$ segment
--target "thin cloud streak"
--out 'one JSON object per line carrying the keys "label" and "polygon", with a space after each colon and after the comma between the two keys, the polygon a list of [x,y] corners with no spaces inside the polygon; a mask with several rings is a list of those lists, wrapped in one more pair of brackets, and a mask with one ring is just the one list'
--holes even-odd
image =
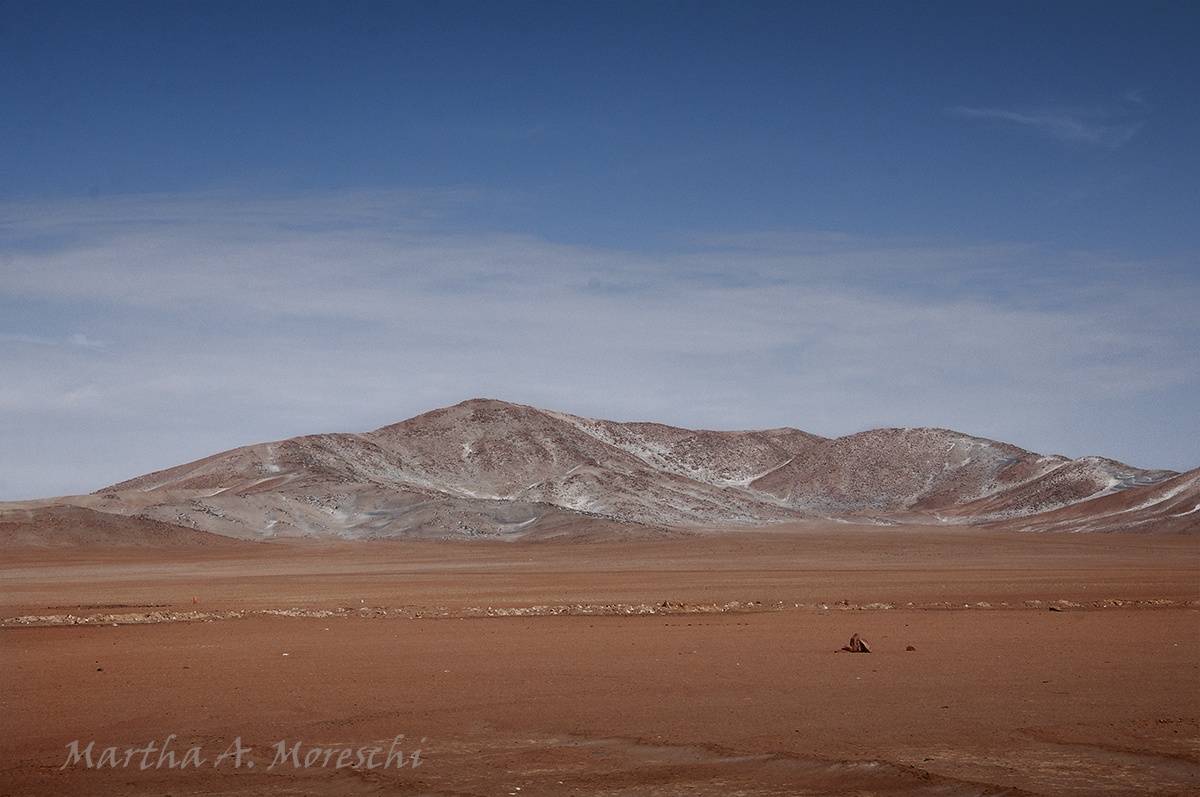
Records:
{"label": "thin cloud streak", "polygon": [[1060,109],[1029,112],[1021,112],[998,108],[976,108],[959,106],[950,110],[954,114],[972,119],[991,119],[1005,121],[1032,128],[1061,141],[1116,149],[1132,138],[1141,129],[1141,124],[1107,124],[1093,119],[1104,114],[1085,113]]}

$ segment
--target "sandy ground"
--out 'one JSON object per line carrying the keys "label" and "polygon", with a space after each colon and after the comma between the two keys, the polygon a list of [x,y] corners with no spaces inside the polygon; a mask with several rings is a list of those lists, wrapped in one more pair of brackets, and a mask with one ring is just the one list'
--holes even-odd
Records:
{"label": "sandy ground", "polygon": [[[241,544],[225,547],[31,548],[0,551],[0,794],[889,795],[1200,795],[1200,539],[1195,536],[1024,534],[888,529],[830,528],[695,537],[644,542]],[[870,655],[836,652],[855,632],[873,647]]]}

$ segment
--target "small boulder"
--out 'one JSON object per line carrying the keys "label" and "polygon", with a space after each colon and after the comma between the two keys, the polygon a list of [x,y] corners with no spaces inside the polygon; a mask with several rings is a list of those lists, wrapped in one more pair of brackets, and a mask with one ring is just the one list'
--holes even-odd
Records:
{"label": "small boulder", "polygon": [[842,651],[856,653],[870,653],[871,651],[866,642],[860,638],[859,634],[855,633],[851,638],[847,646],[841,648]]}

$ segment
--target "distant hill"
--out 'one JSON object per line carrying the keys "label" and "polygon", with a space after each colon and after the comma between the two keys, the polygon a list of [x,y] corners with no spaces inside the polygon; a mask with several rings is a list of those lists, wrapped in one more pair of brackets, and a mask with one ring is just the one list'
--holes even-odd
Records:
{"label": "distant hill", "polygon": [[1200,526],[1200,471],[1143,470],[1099,457],[1048,456],[942,428],[882,429],[829,439],[791,428],[751,431],[697,431],[650,423],[619,423],[477,398],[363,434],[321,434],[247,446],[117,484],[77,501],[95,511],[128,515],[239,538],[302,537],[343,538],[560,535],[588,517],[631,530],[765,525],[788,521],[829,520],[879,524],[906,523],[990,525],[1049,529],[1196,531]]}

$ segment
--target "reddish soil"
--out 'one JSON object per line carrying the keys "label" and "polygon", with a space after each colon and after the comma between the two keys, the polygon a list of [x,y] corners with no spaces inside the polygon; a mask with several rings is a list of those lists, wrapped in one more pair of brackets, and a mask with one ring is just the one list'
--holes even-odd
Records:
{"label": "reddish soil", "polygon": [[[232,543],[213,546],[166,544],[151,535],[137,546],[10,547],[0,560],[0,794],[116,794],[793,795],[1173,795],[1200,794],[1200,547],[1195,536],[1046,534],[839,527],[696,535],[652,541],[292,544]],[[870,645],[871,654],[837,653],[856,632]],[[381,766],[398,734],[405,767]],[[69,762],[75,741],[98,762]]]}

